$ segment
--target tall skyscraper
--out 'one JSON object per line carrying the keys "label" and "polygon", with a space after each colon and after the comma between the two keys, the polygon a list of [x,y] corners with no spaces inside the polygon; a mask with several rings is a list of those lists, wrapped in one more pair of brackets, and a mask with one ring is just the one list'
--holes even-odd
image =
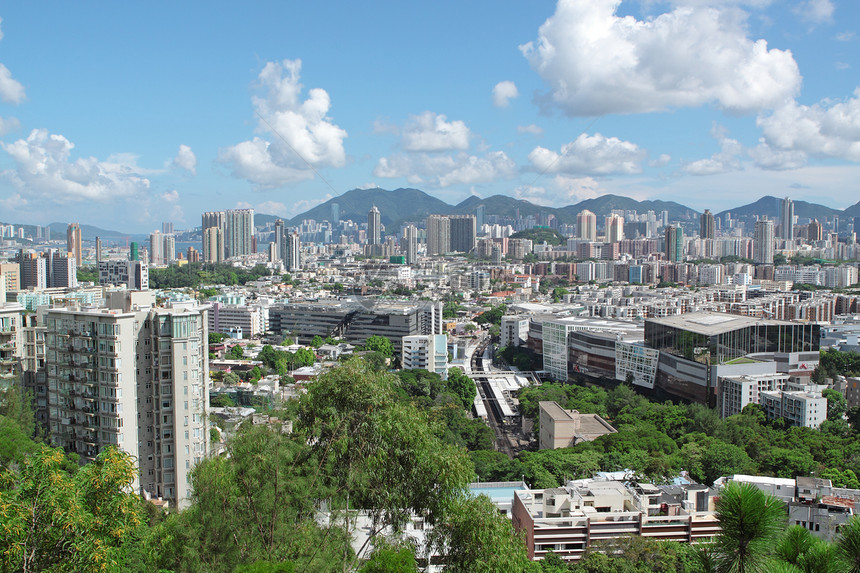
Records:
{"label": "tall skyscraper", "polygon": [[97,236],[95,239],[96,265],[102,260],[102,243],[101,238]]}
{"label": "tall skyscraper", "polygon": [[331,203],[331,209],[332,225],[335,227],[340,220],[340,207],[339,203]]}
{"label": "tall skyscraper", "polygon": [[665,244],[667,260],[671,262],[682,262],[684,259],[684,246],[685,246],[683,230],[680,226],[673,225],[665,228]]}
{"label": "tall skyscraper", "polygon": [[794,233],[794,206],[793,202],[790,198],[786,197],[781,200],[780,213],[780,239],[790,240],[793,239]]}
{"label": "tall skyscraper", "polygon": [[617,214],[613,214],[605,218],[606,242],[611,243],[617,243],[624,239],[624,218]]}
{"label": "tall skyscraper", "polygon": [[174,226],[173,222],[162,222],[162,233],[165,234],[174,234]]}
{"label": "tall skyscraper", "polygon": [[753,261],[757,264],[773,264],[774,248],[774,232],[773,221],[764,217],[756,222],[755,226],[753,246]]}
{"label": "tall skyscraper", "polygon": [[468,253],[474,250],[476,239],[476,219],[474,215],[449,215],[450,243],[450,251],[457,252]]}
{"label": "tall skyscraper", "polygon": [[588,209],[581,211],[577,216],[577,238],[588,241],[596,241],[597,234],[596,225],[596,215]]}
{"label": "tall skyscraper", "polygon": [[226,216],[223,211],[216,212],[206,212],[202,214],[203,262],[208,263],[222,262],[225,258]]}
{"label": "tall skyscraper", "polygon": [[139,246],[137,242],[132,241],[129,245],[129,260],[136,261],[140,260]]}
{"label": "tall skyscraper", "polygon": [[367,226],[367,243],[371,245],[376,245],[381,244],[381,216],[377,207],[374,204],[368,213]]}
{"label": "tall skyscraper", "polygon": [[860,239],[860,216],[855,216],[853,219],[853,228],[854,232],[858,239],[859,241]]}
{"label": "tall skyscraper", "polygon": [[405,248],[403,249],[406,259],[406,263],[411,265],[417,261],[418,251],[418,229],[413,225],[409,225],[405,228],[404,237],[404,244]]}
{"label": "tall skyscraper", "polygon": [[427,224],[427,255],[437,255],[444,254],[450,251],[450,220],[445,215],[428,215]]}
{"label": "tall skyscraper", "polygon": [[283,220],[277,219],[274,226],[274,237],[272,242],[274,245],[274,251],[276,259],[280,261],[284,260],[283,254],[285,237],[285,229]]}
{"label": "tall skyscraper", "polygon": [[83,262],[82,243],[82,232],[79,223],[72,223],[68,225],[67,232],[67,250],[75,259],[78,266],[82,266]]}
{"label": "tall skyscraper", "polygon": [[716,224],[714,216],[709,209],[705,209],[704,213],[700,216],[700,238],[705,239],[714,239],[716,235]]}
{"label": "tall skyscraper", "polygon": [[299,234],[295,231],[291,233],[287,234],[284,242],[285,250],[283,258],[285,269],[291,272],[301,270],[301,242]]}
{"label": "tall skyscraper", "polygon": [[482,204],[477,206],[476,211],[476,226],[479,233],[485,222],[485,212],[486,210],[485,205]]}
{"label": "tall skyscraper", "polygon": [[175,235],[171,234],[163,234],[162,237],[163,244],[162,249],[163,264],[170,264],[176,260]]}

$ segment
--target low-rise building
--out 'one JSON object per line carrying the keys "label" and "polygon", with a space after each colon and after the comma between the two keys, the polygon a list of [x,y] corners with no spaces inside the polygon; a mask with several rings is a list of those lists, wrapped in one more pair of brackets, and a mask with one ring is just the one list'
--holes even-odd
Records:
{"label": "low-rise building", "polygon": [[609,423],[597,414],[582,414],[575,410],[568,410],[561,407],[556,401],[540,401],[539,406],[540,411],[539,416],[540,424],[539,449],[554,449],[571,447],[584,441],[592,441],[603,435],[617,432]]}

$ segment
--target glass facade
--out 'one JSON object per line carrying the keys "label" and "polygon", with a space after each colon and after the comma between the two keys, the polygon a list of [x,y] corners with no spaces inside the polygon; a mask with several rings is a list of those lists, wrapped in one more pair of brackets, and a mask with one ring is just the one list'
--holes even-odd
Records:
{"label": "glass facade", "polygon": [[760,322],[724,331],[705,334],[680,327],[663,324],[653,321],[645,321],[645,342],[650,347],[683,358],[706,364],[722,364],[750,353],[776,352],[783,353],[814,351],[819,349],[820,326],[816,324],[806,323],[792,323]]}

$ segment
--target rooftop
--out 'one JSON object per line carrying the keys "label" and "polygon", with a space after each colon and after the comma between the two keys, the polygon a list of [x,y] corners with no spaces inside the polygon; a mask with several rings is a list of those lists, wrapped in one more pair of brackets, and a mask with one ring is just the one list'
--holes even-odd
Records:
{"label": "rooftop", "polygon": [[645,323],[650,322],[682,329],[691,332],[708,336],[716,335],[731,331],[758,325],[772,326],[792,324],[787,322],[767,319],[761,319],[736,315],[713,312],[696,312],[659,318],[647,319]]}

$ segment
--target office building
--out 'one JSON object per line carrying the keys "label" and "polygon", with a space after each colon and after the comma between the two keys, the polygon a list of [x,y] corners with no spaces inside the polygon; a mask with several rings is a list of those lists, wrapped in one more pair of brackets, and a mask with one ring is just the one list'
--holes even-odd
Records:
{"label": "office building", "polygon": [[225,257],[228,258],[253,254],[254,222],[254,209],[234,209],[225,211],[226,236],[225,241]]}
{"label": "office building", "polygon": [[127,260],[105,260],[98,263],[99,281],[99,285],[126,285],[127,289],[132,290],[148,290],[148,265],[145,261]]}
{"label": "office building", "polygon": [[202,216],[202,232],[203,262],[208,263],[213,263],[225,261],[226,216],[225,212],[218,212],[205,212]]}
{"label": "office building", "polygon": [[340,221],[340,207],[339,203],[331,203],[331,212],[332,224],[335,225]]}
{"label": "office building", "polygon": [[272,243],[275,257],[271,262],[280,261],[284,260],[283,251],[284,253],[285,228],[283,220],[277,219],[274,225],[274,234]]}
{"label": "office building", "polygon": [[90,462],[107,446],[118,447],[136,458],[139,470],[133,486],[146,498],[162,497],[174,504],[184,505],[190,497],[190,472],[208,451],[208,366],[206,308],[187,304],[179,308],[153,308],[154,294],[118,292],[110,296],[109,308],[96,309],[58,308],[48,310],[45,316],[46,366],[48,385],[48,419],[53,444],[78,454],[82,461]]}
{"label": "office building", "polygon": [[78,266],[83,265],[82,236],[82,231],[79,223],[70,223],[67,228],[67,250],[75,259]]}
{"label": "office building", "polygon": [[665,251],[667,260],[671,262],[684,262],[684,250],[685,244],[683,230],[680,226],[667,226],[665,230]]}
{"label": "office building", "polygon": [[596,219],[596,215],[589,210],[584,210],[577,215],[577,238],[586,241],[596,241],[597,237]]}
{"label": "office building", "polygon": [[790,198],[786,197],[781,200],[780,209],[780,238],[786,240],[792,240],[794,236],[794,206],[793,202]]}
{"label": "office building", "polygon": [[774,234],[773,221],[764,218],[756,221],[754,234],[753,247],[753,261],[757,264],[773,264],[774,248]]}
{"label": "office building", "polygon": [[817,242],[823,240],[823,225],[814,218],[809,224],[807,228],[807,236],[809,242]]}
{"label": "office building", "polygon": [[474,250],[476,241],[476,219],[474,215],[449,215],[450,241],[449,251],[460,253],[469,253]]}
{"label": "office building", "polygon": [[381,216],[377,207],[374,204],[368,213],[367,222],[367,243],[371,245],[377,245],[381,244]]}
{"label": "office building", "polygon": [[700,230],[699,237],[703,239],[716,239],[716,224],[714,216],[709,209],[706,209],[700,217]]}
{"label": "office building", "polygon": [[415,369],[421,369],[436,373],[443,379],[447,379],[448,356],[447,341],[447,336],[443,334],[433,334],[429,335],[416,335],[402,337],[402,368],[406,370]]}

